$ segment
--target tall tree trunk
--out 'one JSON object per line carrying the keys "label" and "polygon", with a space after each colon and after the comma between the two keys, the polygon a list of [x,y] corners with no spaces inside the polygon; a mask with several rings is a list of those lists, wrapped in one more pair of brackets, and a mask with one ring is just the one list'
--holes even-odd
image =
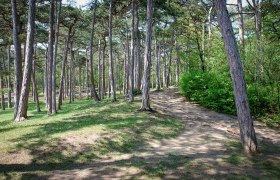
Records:
{"label": "tall tree trunk", "polygon": [[239,17],[239,21],[238,25],[239,31],[239,41],[242,48],[242,51],[244,51],[244,26],[243,11],[242,4],[242,0],[237,0],[237,4]]}
{"label": "tall tree trunk", "polygon": [[[167,81],[166,85],[167,89],[169,87],[171,83],[170,84],[171,78],[171,67],[172,53],[173,48],[171,46],[170,51],[168,65],[167,74],[167,78],[166,82]],[[173,42],[172,40],[172,44],[173,46]]]}
{"label": "tall tree trunk", "polygon": [[152,35],[152,30],[153,12],[153,0],[148,0],[147,3],[147,16],[146,35],[145,49],[144,58],[144,72],[143,76],[142,101],[141,110],[147,111],[151,110],[150,103],[149,95],[150,87],[150,78],[151,60],[151,53]]}
{"label": "tall tree trunk", "polygon": [[134,57],[135,39],[135,5],[135,0],[131,0],[131,11],[132,15],[131,30],[131,49],[130,54],[131,52],[130,59],[130,73],[129,78],[130,76],[129,83],[129,102],[133,102],[134,100],[133,90],[134,88]]}
{"label": "tall tree trunk", "polygon": [[98,66],[98,96],[101,97],[101,90],[102,82],[101,77],[102,69],[101,64],[102,54],[101,39],[99,41],[98,50],[99,48],[98,52],[99,50]]}
{"label": "tall tree trunk", "polygon": [[86,51],[86,68],[85,66],[86,70],[86,97],[89,98],[89,77],[88,79],[89,75],[88,70],[88,65],[89,63],[87,54],[88,50],[87,48]]}
{"label": "tall tree trunk", "polygon": [[179,51],[178,42],[176,39],[175,43],[176,53],[176,61],[175,59],[176,63],[176,67],[175,72],[176,76],[175,74],[176,78],[175,76],[176,80],[176,86],[180,85],[179,84],[180,69],[180,64]]}
{"label": "tall tree trunk", "polygon": [[[2,65],[5,66],[4,65],[4,63],[2,64],[1,60],[0,63],[1,61],[0,68],[0,87],[1,101],[1,106],[2,110],[5,110],[5,104],[4,89],[4,67],[3,68]],[[4,59],[2,60],[4,61]]]}
{"label": "tall tree trunk", "polygon": [[13,29],[13,33],[14,51],[14,120],[16,117],[18,109],[19,99],[21,91],[22,81],[22,67],[21,48],[21,44],[19,36],[18,37],[19,31],[19,24],[18,26],[19,21],[17,13],[17,7],[16,0],[11,0],[12,8]]}
{"label": "tall tree trunk", "polygon": [[160,56],[158,43],[157,38],[156,32],[155,34],[155,50],[156,66],[156,90],[159,91],[160,89],[160,67],[159,56]]}
{"label": "tall tree trunk", "polygon": [[106,45],[106,41],[105,36],[103,40],[104,43],[102,51],[102,99],[103,99],[106,93],[106,84],[105,79],[106,79],[105,75],[106,77],[105,72],[106,72],[105,69],[106,66],[105,61],[105,55]]}
{"label": "tall tree trunk", "polygon": [[44,94],[46,108],[48,105],[47,95],[48,87],[48,49],[47,47],[45,54],[45,61],[44,76],[44,84],[43,82],[44,86]]}
{"label": "tall tree trunk", "polygon": [[[65,89],[66,88],[64,84],[65,80],[66,69],[66,65],[68,50],[69,46],[70,36],[72,29],[72,28],[71,26],[68,30],[68,34],[66,39],[65,40],[63,53],[62,64],[61,76],[60,83],[59,91],[58,102],[58,109],[61,109],[62,102],[63,96],[63,89]],[[66,94],[65,91],[64,94]]]}
{"label": "tall tree trunk", "polygon": [[81,81],[82,77],[81,78],[82,73],[81,71],[82,71],[81,65],[82,67],[82,62],[78,62],[78,72],[79,76],[78,74],[79,86],[79,97],[81,100],[82,96],[82,79]]}
{"label": "tall tree trunk", "polygon": [[165,87],[166,89],[167,85],[167,79],[166,75],[167,77],[166,66],[166,50],[164,46],[165,46],[164,44],[162,49],[163,51],[163,73],[162,71],[163,75],[162,74],[163,78],[162,79],[163,83],[163,87]]}
{"label": "tall tree trunk", "polygon": [[125,67],[126,75],[126,81],[125,79],[126,85],[126,89],[125,94],[128,94],[129,89],[129,85],[130,81],[129,80],[130,68],[129,63],[130,65],[129,61],[130,63],[130,51],[129,40],[128,35],[129,31],[128,33],[129,30],[126,22],[126,58],[127,56],[126,65],[126,69]]}
{"label": "tall tree trunk", "polygon": [[90,50],[90,72],[91,88],[91,94],[95,100],[95,101],[99,101],[100,100],[97,94],[95,87],[94,77],[93,66],[93,48],[94,32],[95,23],[96,9],[96,0],[94,0],[93,7],[92,25],[92,28],[90,36],[90,48],[89,46]]}
{"label": "tall tree trunk", "polygon": [[12,107],[11,98],[11,88],[12,90],[11,83],[11,76],[10,78],[11,74],[11,66],[10,68],[11,61],[10,46],[9,44],[7,47],[7,56],[8,72],[8,78],[7,82],[8,94],[8,108],[11,108]]}
{"label": "tall tree trunk", "polygon": [[138,90],[140,90],[141,86],[141,78],[142,72],[141,74],[142,69],[141,52],[141,42],[140,44],[141,37],[139,29],[139,18],[138,7],[136,7],[135,25],[136,39],[136,69],[135,84],[135,88]]}
{"label": "tall tree trunk", "polygon": [[57,9],[56,16],[55,34],[54,51],[53,56],[52,73],[52,114],[56,114],[57,113],[56,104],[56,72],[57,54],[58,46],[59,30],[60,20],[61,4],[62,4],[61,0],[59,0],[58,2],[57,0],[56,9]]}
{"label": "tall tree trunk", "polygon": [[236,42],[234,35],[232,26],[231,22],[226,6],[226,0],[214,0],[216,10],[219,24],[220,25],[225,47],[229,65],[230,67],[231,79],[232,77],[234,92],[235,102],[237,110],[237,117],[239,122],[240,132],[241,141],[243,145],[246,152],[251,153],[256,152],[257,148],[257,141],[256,137],[252,118],[250,112],[249,104],[247,96],[246,87],[242,65]]}
{"label": "tall tree trunk", "polygon": [[114,71],[114,64],[112,54],[112,0],[110,0],[109,17],[109,65],[110,82],[112,94],[112,101],[116,101],[116,92],[115,88]]}
{"label": "tall tree trunk", "polygon": [[53,114],[52,101],[52,95],[53,89],[52,85],[53,81],[52,82],[53,64],[53,47],[54,41],[53,43],[54,35],[54,0],[51,0],[50,3],[49,21],[49,25],[50,29],[49,30],[48,47],[48,83],[47,96],[47,100],[48,114]]}
{"label": "tall tree trunk", "polygon": [[34,98],[36,105],[37,112],[41,112],[40,107],[39,99],[38,94],[36,79],[35,76],[36,78],[35,72],[36,74],[35,61],[36,57],[34,57],[33,62],[33,66],[31,74],[32,79],[31,79],[32,81],[34,94]]}
{"label": "tall tree trunk", "polygon": [[126,72],[127,61],[126,44],[123,44],[125,50],[124,54],[123,69],[123,95],[125,95],[126,90],[127,86],[126,88],[126,84],[127,72],[126,74],[127,70]]}
{"label": "tall tree trunk", "polygon": [[25,63],[23,77],[23,83],[21,92],[19,100],[19,103],[17,115],[15,121],[21,121],[27,118],[28,99],[29,93],[30,83],[32,68],[32,62],[34,49],[33,45],[34,37],[35,15],[35,0],[29,0],[28,20],[27,27],[26,47],[25,58]]}
{"label": "tall tree trunk", "polygon": [[69,98],[69,102],[71,102],[69,103],[74,102],[75,92],[75,77],[74,62],[74,55],[73,44],[73,40],[70,44],[70,53],[71,51],[70,55],[71,54],[70,62],[69,66],[70,65],[69,83],[70,87]]}

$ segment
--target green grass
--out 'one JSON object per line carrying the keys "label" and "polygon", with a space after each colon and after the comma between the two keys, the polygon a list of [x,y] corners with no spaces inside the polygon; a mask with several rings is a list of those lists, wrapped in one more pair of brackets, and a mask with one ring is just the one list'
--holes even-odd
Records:
{"label": "green grass", "polygon": [[[44,103],[41,103],[42,112],[38,113],[34,103],[29,103],[28,120],[18,123],[13,122],[13,109],[8,109],[0,112],[0,151],[1,157],[7,157],[5,164],[14,159],[9,159],[10,154],[24,153],[29,154],[30,159],[18,156],[22,163],[9,165],[0,165],[0,179],[4,178],[15,177],[24,178],[27,172],[32,172],[33,175],[39,175],[55,169],[65,169],[87,163],[92,163],[103,158],[107,155],[118,153],[119,154],[134,153],[142,150],[149,140],[156,139],[169,138],[174,137],[183,130],[185,126],[181,121],[170,118],[166,118],[156,112],[152,113],[141,112],[137,111],[140,106],[140,102],[130,103],[120,101],[113,103],[108,99],[96,104],[92,99],[87,100],[80,100],[70,104],[68,103],[63,104],[62,108],[57,115],[48,116]],[[87,140],[84,144],[79,141]]]}

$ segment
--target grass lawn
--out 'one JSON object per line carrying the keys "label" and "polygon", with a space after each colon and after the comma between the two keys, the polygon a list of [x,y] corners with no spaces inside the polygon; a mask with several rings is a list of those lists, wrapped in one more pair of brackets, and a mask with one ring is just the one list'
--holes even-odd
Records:
{"label": "grass lawn", "polygon": [[[35,103],[30,103],[28,114],[30,118],[24,122],[16,123],[12,121],[13,109],[8,109],[4,111],[0,110],[0,179],[19,178],[27,179],[45,174],[49,171],[75,168],[84,164],[93,163],[102,159],[107,159],[110,155],[115,154],[119,156],[141,151],[146,144],[151,140],[174,137],[184,129],[184,124],[178,120],[165,117],[156,112],[150,113],[140,112],[136,110],[140,107],[140,102],[130,103],[120,101],[113,103],[108,100],[98,103],[91,100],[79,100],[72,103],[64,103],[60,112],[56,115],[48,117],[45,105],[41,103],[42,112],[36,112]],[[142,166],[146,164],[138,160],[139,164],[135,164],[135,166]],[[162,170],[160,167],[154,167]]]}

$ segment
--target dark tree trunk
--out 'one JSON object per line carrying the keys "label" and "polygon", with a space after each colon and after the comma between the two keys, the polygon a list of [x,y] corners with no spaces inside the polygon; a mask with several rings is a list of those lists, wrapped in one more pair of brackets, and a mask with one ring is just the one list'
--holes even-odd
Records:
{"label": "dark tree trunk", "polygon": [[243,145],[246,152],[252,153],[256,152],[257,148],[257,141],[256,137],[252,118],[250,112],[249,104],[247,96],[246,87],[242,65],[236,42],[234,35],[232,26],[231,22],[226,6],[226,0],[216,0],[214,1],[218,19],[218,22],[221,28],[222,33],[228,61],[230,68],[231,77],[233,82],[234,94],[237,111],[237,117],[239,122],[241,141]]}
{"label": "dark tree trunk", "polygon": [[81,100],[82,96],[82,81],[81,78],[82,80],[81,74],[82,76],[82,72],[80,71],[82,71],[82,67],[80,66],[82,66],[82,62],[78,62],[78,72],[79,76],[78,74],[79,86],[79,97]]}
{"label": "dark tree trunk", "polygon": [[[2,62],[0,61],[1,62],[0,67],[0,87],[1,101],[1,106],[2,110],[5,110],[5,104],[4,89],[4,70],[3,72],[4,67],[3,67],[2,68]],[[3,65],[4,66],[4,63]]]}
{"label": "dark tree trunk", "polygon": [[95,101],[99,101],[100,100],[97,94],[95,87],[94,77],[93,66],[93,46],[94,34],[95,30],[94,32],[95,23],[96,9],[96,0],[94,0],[93,9],[92,24],[92,28],[90,36],[90,48],[89,46],[90,50],[90,72],[91,88],[91,94],[95,100]]}
{"label": "dark tree trunk", "polygon": [[145,49],[144,58],[144,69],[143,80],[142,97],[142,101],[141,110],[147,111],[151,110],[150,103],[149,95],[150,87],[150,78],[151,60],[151,53],[152,35],[152,30],[153,12],[153,0],[148,0],[147,5],[147,16],[146,35]]}
{"label": "dark tree trunk", "polygon": [[48,102],[47,98],[48,84],[48,49],[47,47],[45,54],[45,61],[44,76],[44,95],[46,107],[47,107],[48,103],[46,102]]}
{"label": "dark tree trunk", "polygon": [[21,44],[19,36],[18,37],[19,31],[19,27],[18,23],[19,21],[17,13],[17,7],[16,0],[11,0],[12,8],[13,29],[13,33],[14,51],[14,120],[16,117],[18,109],[19,99],[21,91],[22,81],[22,67],[21,48]]}
{"label": "dark tree trunk", "polygon": [[103,41],[104,43],[104,45],[102,51],[102,99],[103,99],[106,93],[106,84],[105,79],[106,79],[105,75],[106,77],[105,72],[106,72],[105,69],[106,66],[105,61],[105,57],[106,43],[105,36]]}
{"label": "dark tree trunk", "polygon": [[57,54],[58,46],[59,30],[60,20],[61,4],[62,4],[61,0],[59,0],[56,5],[57,9],[56,16],[55,35],[54,50],[53,56],[52,73],[52,106],[52,114],[56,114],[57,111],[56,106],[56,72]]}
{"label": "dark tree trunk", "polygon": [[88,57],[87,55],[88,49],[86,49],[86,68],[85,66],[86,70],[86,97],[89,98],[89,79],[88,76],[89,78],[88,68],[88,64],[89,64],[88,60],[87,56]]}
{"label": "dark tree trunk", "polygon": [[115,88],[114,71],[114,64],[112,54],[112,0],[110,0],[109,18],[109,66],[110,82],[112,94],[112,101],[116,101],[116,92]]}
{"label": "dark tree trunk", "polygon": [[[167,77],[166,82],[167,80],[166,84],[167,89],[170,85],[171,83],[171,67],[172,53],[173,48],[171,46],[170,51],[169,58],[167,72]],[[172,44],[173,46],[173,43]]]}
{"label": "dark tree trunk", "polygon": [[54,40],[53,42],[54,36],[54,0],[51,0],[50,5],[49,19],[49,23],[50,31],[49,29],[48,47],[48,79],[47,96],[47,100],[48,114],[53,114],[52,101],[52,86],[53,80],[52,82],[53,64],[53,48]]}
{"label": "dark tree trunk", "polygon": [[32,79],[31,79],[32,81],[34,94],[34,98],[36,105],[37,112],[41,112],[40,107],[39,99],[38,94],[36,79],[35,77],[36,77],[35,75],[36,71],[35,66],[36,68],[35,63],[35,57],[33,61],[33,66],[31,74]]}
{"label": "dark tree trunk", "polygon": [[74,62],[74,57],[73,42],[69,43],[71,44],[70,47],[71,56],[70,61],[70,67],[69,82],[70,89],[68,90],[70,90],[69,95],[69,102],[71,102],[69,103],[74,102],[75,94],[75,77]]}
{"label": "dark tree trunk", "polygon": [[[63,89],[67,88],[64,86],[66,85],[65,81],[66,65],[68,50],[69,46],[70,36],[72,30],[71,26],[68,31],[68,34],[66,40],[65,38],[65,42],[63,54],[62,65],[61,75],[59,91],[58,102],[58,109],[61,109],[62,102],[63,96]],[[64,93],[65,95],[65,92]]]}
{"label": "dark tree trunk", "polygon": [[140,32],[138,26],[139,28],[139,20],[138,7],[136,7],[135,25],[136,39],[136,67],[135,72],[136,70],[135,83],[135,88],[138,90],[140,90],[141,86],[141,78],[142,72],[141,74],[142,69],[141,52],[141,45],[140,41],[141,39]]}
{"label": "dark tree trunk", "polygon": [[10,46],[9,44],[7,47],[7,59],[8,69],[8,73],[7,88],[9,89],[8,92],[8,108],[11,108],[12,107],[11,98],[11,88],[12,90],[11,83],[11,76],[10,78],[11,72],[11,66],[10,68],[11,61]]}
{"label": "dark tree trunk", "polygon": [[35,0],[29,0],[29,5],[28,18],[27,29],[26,48],[25,59],[25,63],[23,76],[23,80],[21,94],[20,94],[18,110],[17,115],[15,121],[21,121],[27,118],[28,100],[29,93],[30,83],[32,68],[32,62],[34,49],[33,46],[34,36],[35,16]]}
{"label": "dark tree trunk", "polygon": [[176,83],[175,81],[177,87],[179,85],[179,81],[180,69],[180,62],[179,53],[179,49],[177,40],[175,41],[176,55],[176,60],[175,58],[176,63],[175,61],[176,65],[175,73],[176,75],[175,74],[176,78],[175,76],[176,79]]}
{"label": "dark tree trunk", "polygon": [[160,58],[158,57],[160,57],[159,48],[157,40],[157,36],[155,32],[155,51],[156,67],[156,90],[159,91],[160,89],[160,61],[159,63]]}
{"label": "dark tree trunk", "polygon": [[163,46],[163,50],[162,48],[163,52],[163,73],[162,71],[163,75],[163,79],[162,77],[163,84],[163,88],[164,86],[166,89],[167,85],[167,79],[166,74],[167,76],[166,67],[166,51],[164,45]]}
{"label": "dark tree trunk", "polygon": [[101,64],[102,54],[101,39],[99,41],[99,45],[98,47],[99,51],[98,66],[98,96],[101,97],[101,90],[102,82],[101,77],[102,69]]}
{"label": "dark tree trunk", "polygon": [[135,37],[135,5],[135,0],[131,0],[131,11],[132,15],[131,32],[131,49],[130,54],[131,52],[130,59],[130,73],[129,78],[130,76],[129,83],[129,102],[133,102],[134,101],[134,97],[133,93],[134,89],[134,59]]}

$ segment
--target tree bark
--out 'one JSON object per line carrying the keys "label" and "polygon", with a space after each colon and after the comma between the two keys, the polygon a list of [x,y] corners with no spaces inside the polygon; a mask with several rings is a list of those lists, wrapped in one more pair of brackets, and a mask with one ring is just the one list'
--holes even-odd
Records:
{"label": "tree bark", "polygon": [[94,77],[93,66],[93,46],[94,34],[95,30],[94,32],[95,23],[96,9],[96,0],[94,0],[93,7],[92,25],[92,28],[90,36],[90,48],[89,46],[90,50],[90,72],[91,88],[91,95],[95,100],[96,101],[100,101],[100,100],[97,94],[95,87]]}
{"label": "tree bark", "polygon": [[106,45],[106,41],[105,36],[103,40],[104,43],[102,51],[102,99],[103,99],[106,93],[106,84],[105,79],[106,79],[105,75],[106,77],[105,72],[106,72],[105,69],[106,65],[105,64],[105,55]]}
{"label": "tree bark", "polygon": [[54,40],[53,42],[54,36],[54,0],[51,0],[50,3],[49,21],[49,30],[48,47],[48,79],[47,96],[47,100],[48,114],[53,114],[52,101],[52,96],[53,88],[52,83],[53,83],[52,79],[53,67],[53,48]]}
{"label": "tree bark", "polygon": [[57,54],[58,46],[59,30],[60,20],[61,4],[62,4],[61,0],[59,0],[56,5],[57,9],[56,16],[55,35],[54,48],[53,58],[52,71],[52,104],[52,114],[56,114],[57,113],[56,104],[56,72]]}
{"label": "tree bark", "polygon": [[28,20],[27,27],[26,49],[25,56],[25,63],[23,77],[23,81],[22,88],[19,100],[19,103],[17,115],[15,121],[21,121],[27,118],[28,99],[29,93],[30,83],[32,68],[32,62],[34,49],[33,46],[34,36],[35,16],[35,0],[29,0]]}
{"label": "tree bark", "polygon": [[136,71],[135,82],[135,86],[136,90],[140,90],[141,86],[141,79],[142,75],[141,71],[142,69],[141,52],[141,45],[140,41],[141,39],[140,32],[138,26],[139,28],[139,20],[138,7],[136,7],[135,25],[136,41]]}
{"label": "tree bark", "polygon": [[110,0],[109,17],[109,65],[110,82],[112,94],[112,101],[116,101],[116,92],[115,87],[114,70],[114,64],[112,54],[112,0]]}
{"label": "tree bark", "polygon": [[11,60],[10,45],[8,45],[7,48],[7,56],[8,72],[8,78],[7,82],[8,94],[8,108],[11,108],[12,107],[11,98],[11,89],[12,91],[11,82],[11,76],[10,78],[11,74],[11,66],[10,68]]}
{"label": "tree bark", "polygon": [[101,64],[102,54],[101,39],[99,41],[98,50],[99,48],[98,52],[99,50],[98,66],[98,96],[101,97],[101,90],[102,82],[101,77],[102,69]]}
{"label": "tree bark", "polygon": [[[3,71],[4,67],[3,67],[2,68],[2,64],[0,64],[0,87],[1,101],[1,106],[2,110],[5,110],[5,104],[4,89],[4,69]],[[3,65],[3,66],[5,65],[3,63]],[[4,62],[4,59],[3,60]],[[1,61],[0,62],[2,63]]]}
{"label": "tree bark", "polygon": [[19,27],[18,23],[19,21],[17,13],[17,5],[16,0],[11,0],[12,8],[13,29],[13,33],[14,51],[14,119],[15,119],[17,114],[19,101],[21,91],[22,81],[22,67],[21,48],[21,44],[19,36],[18,37],[19,31]]}
{"label": "tree bark", "polygon": [[179,84],[180,69],[180,64],[179,51],[178,42],[176,39],[175,43],[176,53],[176,61],[175,59],[176,63],[176,67],[175,71],[176,75],[175,74],[176,78],[175,76],[176,80],[176,86],[180,85]]}
{"label": "tree bark", "polygon": [[69,96],[69,102],[71,102],[69,103],[74,102],[75,96],[75,77],[74,62],[74,55],[73,44],[73,40],[70,44],[70,53],[71,51],[70,55],[71,53],[70,63],[70,67],[69,82],[70,87],[69,91],[70,89]]}
{"label": "tree bark", "polygon": [[89,75],[88,70],[88,63],[89,65],[88,59],[87,52],[88,54],[88,49],[86,49],[86,68],[85,66],[86,70],[86,97],[89,98],[89,78],[88,78],[89,76],[88,73]]}
{"label": "tree bark", "polygon": [[31,74],[32,79],[31,79],[32,81],[34,94],[34,98],[36,105],[37,112],[41,112],[39,100],[37,86],[35,75],[36,71],[35,60],[37,58],[34,58],[33,62],[33,66]]}
{"label": "tree bark", "polygon": [[153,12],[153,0],[148,0],[147,3],[147,16],[146,35],[145,49],[144,58],[144,69],[143,80],[142,97],[142,101],[141,110],[147,111],[151,111],[149,95],[150,87],[150,78],[151,60],[151,53],[152,35],[152,30]]}
{"label": "tree bark", "polygon": [[66,69],[66,65],[68,50],[69,46],[70,36],[72,29],[72,28],[71,26],[68,30],[68,34],[66,40],[65,38],[65,43],[63,53],[62,66],[61,75],[59,91],[58,102],[58,109],[62,109],[61,108],[63,96],[63,89],[66,88],[64,84],[65,80]]}
{"label": "tree bark", "polygon": [[131,30],[131,49],[130,54],[131,52],[130,59],[130,73],[129,78],[130,76],[129,83],[129,102],[133,102],[134,101],[134,97],[133,93],[134,89],[134,56],[135,40],[135,0],[131,0],[131,11],[132,15]]}
{"label": "tree bark", "polygon": [[160,67],[159,56],[160,56],[159,52],[159,48],[157,38],[156,32],[155,34],[155,50],[156,66],[156,90],[159,91],[160,89]]}
{"label": "tree bark", "polygon": [[252,118],[250,112],[249,104],[247,96],[246,87],[243,69],[241,61],[233,31],[231,22],[226,6],[226,0],[214,0],[219,25],[220,25],[226,51],[228,62],[230,67],[230,71],[234,90],[235,103],[237,110],[237,116],[239,123],[241,141],[246,152],[249,153],[253,153],[257,151],[257,141],[256,137]]}
{"label": "tree bark", "polygon": [[[171,79],[171,67],[172,53],[173,48],[171,46],[170,51],[168,65],[167,73],[167,77],[166,82],[167,80],[166,85],[167,88],[170,86],[171,82],[170,83]],[[173,47],[173,43],[172,41],[172,45]]]}
{"label": "tree bark", "polygon": [[242,48],[242,51],[244,51],[244,26],[243,11],[242,4],[242,0],[237,0],[237,4],[239,17],[239,21],[238,25],[239,31],[239,41]]}

